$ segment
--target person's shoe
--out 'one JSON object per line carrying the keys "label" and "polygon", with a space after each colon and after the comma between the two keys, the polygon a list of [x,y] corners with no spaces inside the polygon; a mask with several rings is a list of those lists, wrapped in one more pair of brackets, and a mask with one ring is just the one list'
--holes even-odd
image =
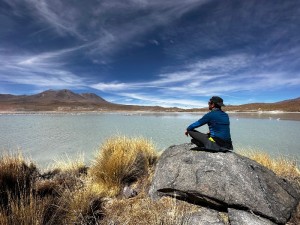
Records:
{"label": "person's shoe", "polygon": [[232,152],[234,150],[225,148],[221,148],[220,147],[219,152]]}
{"label": "person's shoe", "polygon": [[199,146],[195,147],[194,147],[189,150],[200,151],[205,151],[207,150],[203,147],[197,147]]}

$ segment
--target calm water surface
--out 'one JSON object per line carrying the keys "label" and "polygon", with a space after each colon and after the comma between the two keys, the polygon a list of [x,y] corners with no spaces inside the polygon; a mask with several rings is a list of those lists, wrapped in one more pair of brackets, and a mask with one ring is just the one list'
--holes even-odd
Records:
{"label": "calm water surface", "polygon": [[[152,140],[156,146],[158,150],[162,151],[171,145],[189,142],[191,140],[184,135],[185,128],[191,123],[199,119],[204,114],[172,113],[168,114],[164,113],[158,114],[143,113],[123,114],[119,113],[95,114],[90,113],[88,114],[19,114],[10,115],[4,114],[0,115],[0,151],[4,152],[8,150],[13,151],[21,148],[24,155],[28,156],[40,166],[46,166],[56,160],[61,159],[67,155],[71,159],[78,156],[78,153],[84,153],[86,164],[90,163],[100,145],[108,138],[114,135],[120,134],[132,137],[141,136]],[[267,152],[274,156],[279,155],[284,155],[299,160],[300,130],[300,114],[272,114],[268,115],[264,114],[247,115],[243,114],[230,114],[231,128],[231,132],[235,150],[244,149],[255,149]],[[203,132],[208,132],[208,126],[205,126],[198,129]]]}

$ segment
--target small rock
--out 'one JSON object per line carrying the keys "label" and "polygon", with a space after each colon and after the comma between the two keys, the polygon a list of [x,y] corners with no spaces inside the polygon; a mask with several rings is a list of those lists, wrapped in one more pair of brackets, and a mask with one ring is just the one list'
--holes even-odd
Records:
{"label": "small rock", "polygon": [[136,196],[137,194],[137,192],[129,186],[125,186],[123,189],[123,196],[126,198],[131,198]]}

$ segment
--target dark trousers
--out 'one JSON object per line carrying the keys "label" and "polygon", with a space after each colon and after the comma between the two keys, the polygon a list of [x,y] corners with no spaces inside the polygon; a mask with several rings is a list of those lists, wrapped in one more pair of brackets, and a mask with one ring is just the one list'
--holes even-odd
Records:
{"label": "dark trousers", "polygon": [[206,134],[204,134],[195,130],[191,130],[193,131],[188,131],[188,133],[192,138],[191,142],[195,144],[199,147],[202,148],[209,150],[216,151],[222,151],[223,149],[217,143],[210,140],[209,141],[209,136]]}

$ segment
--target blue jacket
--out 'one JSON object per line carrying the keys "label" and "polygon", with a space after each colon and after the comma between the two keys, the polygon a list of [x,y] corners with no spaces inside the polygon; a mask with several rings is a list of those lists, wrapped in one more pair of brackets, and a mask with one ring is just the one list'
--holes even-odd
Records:
{"label": "blue jacket", "polygon": [[208,124],[211,138],[212,137],[217,137],[222,139],[226,141],[231,141],[230,128],[230,123],[228,114],[219,109],[215,108],[203,116],[202,118],[188,126],[187,130],[189,131],[201,126]]}

